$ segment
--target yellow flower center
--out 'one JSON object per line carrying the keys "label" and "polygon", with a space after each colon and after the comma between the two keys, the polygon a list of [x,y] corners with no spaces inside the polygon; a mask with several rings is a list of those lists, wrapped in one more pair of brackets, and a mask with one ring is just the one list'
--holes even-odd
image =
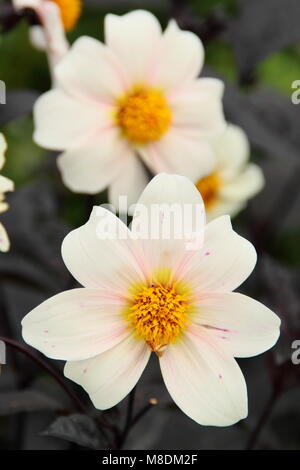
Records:
{"label": "yellow flower center", "polygon": [[82,10],[82,0],[51,0],[57,4],[60,9],[62,21],[64,26],[65,31],[69,31],[73,29],[76,25],[81,14]]}
{"label": "yellow flower center", "polygon": [[221,179],[218,173],[214,172],[199,180],[196,184],[197,188],[201,194],[206,208],[211,208],[215,203],[217,201],[219,189],[221,185]]}
{"label": "yellow flower center", "polygon": [[159,355],[163,347],[176,341],[180,334],[186,327],[189,322],[188,318],[191,307],[190,297],[187,292],[180,292],[175,284],[168,286],[159,283],[155,285],[141,287],[134,296],[127,312],[126,320],[129,322],[129,326],[134,329],[138,338],[144,339],[150,348]]}
{"label": "yellow flower center", "polygon": [[129,140],[137,144],[145,144],[151,141],[158,140],[168,129],[171,123],[172,118],[172,114],[167,102],[162,92],[155,89],[148,89],[144,87],[138,87],[119,100],[116,119],[124,134]]}

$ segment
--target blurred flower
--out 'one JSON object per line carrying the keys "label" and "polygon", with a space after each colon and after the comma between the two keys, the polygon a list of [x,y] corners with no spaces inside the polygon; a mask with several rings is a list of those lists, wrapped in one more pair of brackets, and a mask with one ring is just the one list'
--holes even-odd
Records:
{"label": "blurred flower", "polygon": [[[63,242],[62,251],[65,264],[76,279],[85,287],[60,293],[40,305],[23,319],[23,336],[26,342],[52,358],[66,360],[65,375],[85,388],[97,408],[106,409],[116,405],[130,392],[140,378],[152,351],[158,355],[163,377],[169,392],[179,407],[190,417],[200,424],[223,426],[230,425],[247,416],[247,392],[244,378],[234,357],[254,356],[272,347],[279,336],[279,318],[266,307],[245,295],[231,292],[249,276],[256,262],[256,253],[253,245],[233,231],[228,216],[223,216],[204,226],[204,212],[202,199],[194,186],[186,177],[162,174],[155,177],[143,192],[133,219],[131,231],[113,214],[103,208],[95,207],[88,222],[68,235]],[[141,208],[150,214],[154,204],[159,206],[161,216],[157,219],[145,218],[151,232],[158,228],[160,233],[165,233],[173,206],[184,208],[188,205],[196,209],[196,221],[203,220],[195,233],[203,242],[198,249],[187,248],[193,221],[185,217],[186,236],[177,238],[174,224],[168,225],[170,238],[151,239],[141,236]],[[120,238],[114,237],[117,229]]]}
{"label": "blurred flower", "polygon": [[210,169],[213,161],[212,148],[207,142],[207,138],[220,132],[225,128],[222,107],[223,83],[217,79],[197,78],[202,67],[204,58],[203,46],[198,37],[190,32],[180,30],[175,21],[171,21],[163,34],[156,18],[148,12],[140,10],[121,16],[109,14],[105,19],[106,46],[90,37],[83,37],[76,41],[68,53],[55,69],[57,88],[43,95],[37,102],[35,108],[35,141],[41,146],[55,150],[66,150],[57,160],[64,182],[73,191],[94,194],[109,186],[109,199],[117,208],[119,195],[128,195],[130,204],[135,203],[148,181],[146,173],[139,156],[153,173],[163,172],[180,174],[188,177],[195,182],[205,169]]}
{"label": "blurred flower", "polygon": [[264,187],[264,178],[263,173],[259,166],[248,162],[250,154],[249,143],[246,135],[242,129],[232,124],[228,124],[226,131],[219,137],[213,140],[213,146],[215,153],[216,164],[213,170],[208,175],[205,168],[203,172],[203,176],[197,181],[196,185],[200,192],[204,201],[208,220],[211,220],[221,215],[227,215],[234,216],[245,207],[248,200],[256,195]]}
{"label": "blurred flower", "polygon": [[[14,187],[14,183],[9,179],[1,175],[0,176],[0,213],[5,212],[8,208],[8,204],[4,200],[5,192],[9,191],[13,191]],[[9,240],[5,229],[0,222],[0,252],[8,252],[10,245]],[[7,146],[3,135],[0,132],[0,171],[4,165],[5,161],[4,153],[5,153]]]}
{"label": "blurred flower", "polygon": [[30,35],[33,45],[39,49],[47,51],[51,68],[65,55],[68,50],[69,46],[65,36],[65,32],[72,30],[76,25],[81,13],[82,8],[82,4],[81,0],[13,0],[14,5],[17,10],[21,10],[27,8],[34,9],[42,26],[35,25],[30,28]]}

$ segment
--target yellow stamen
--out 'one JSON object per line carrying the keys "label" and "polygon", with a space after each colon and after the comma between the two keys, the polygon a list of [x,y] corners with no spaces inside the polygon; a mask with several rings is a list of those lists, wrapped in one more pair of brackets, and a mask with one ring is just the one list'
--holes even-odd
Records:
{"label": "yellow stamen", "polygon": [[218,173],[214,172],[203,178],[199,180],[196,184],[197,188],[201,194],[206,208],[210,208],[214,205],[218,198],[218,194],[221,183],[221,179]]}
{"label": "yellow stamen", "polygon": [[134,296],[127,312],[126,320],[129,322],[129,326],[134,329],[138,338],[144,339],[150,348],[159,355],[162,353],[163,348],[167,345],[176,341],[182,331],[185,329],[189,322],[189,315],[191,308],[190,296],[188,292],[181,292],[179,288],[174,283],[169,286],[158,283],[155,285],[146,286],[148,285],[141,286]]}
{"label": "yellow stamen", "polygon": [[138,144],[145,144],[151,141],[158,140],[168,129],[171,123],[172,118],[172,114],[167,102],[162,92],[155,89],[148,89],[144,87],[137,87],[130,93],[119,100],[116,118],[117,123],[121,128],[125,136],[131,141]]}
{"label": "yellow stamen", "polygon": [[59,6],[61,14],[61,16],[65,31],[69,31],[73,29],[76,25],[81,14],[82,10],[82,0],[51,0]]}

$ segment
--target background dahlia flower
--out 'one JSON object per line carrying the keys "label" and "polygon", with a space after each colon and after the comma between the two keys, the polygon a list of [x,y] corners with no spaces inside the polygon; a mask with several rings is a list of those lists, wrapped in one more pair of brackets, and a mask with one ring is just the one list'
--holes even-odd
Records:
{"label": "background dahlia flower", "polygon": [[[169,237],[151,238],[141,237],[141,212],[134,215],[131,231],[113,214],[102,208],[95,208],[86,224],[70,233],[63,242],[62,253],[65,264],[73,275],[84,287],[60,293],[41,304],[23,319],[23,336],[26,342],[52,358],[66,360],[65,375],[85,388],[97,408],[106,409],[116,405],[131,391],[141,376],[152,352],[158,356],[164,381],[170,394],[176,403],[189,417],[204,425],[228,426],[247,416],[247,391],[244,378],[234,357],[254,356],[272,347],[279,336],[279,318],[264,305],[244,295],[232,292],[249,276],[256,262],[256,253],[253,245],[233,231],[228,216],[221,217],[205,226],[202,198],[194,185],[185,177],[170,175],[158,175],[147,186],[139,202],[145,213],[150,214],[153,207],[159,208],[159,219],[143,218],[151,232],[166,233],[165,229],[169,228]],[[188,245],[195,220],[186,217],[187,232],[182,238],[175,236],[175,224],[169,219],[175,203],[178,209],[192,205],[198,220],[204,221],[197,228],[197,237],[203,241],[197,250]]]}
{"label": "background dahlia flower", "polygon": [[[0,213],[5,212],[8,208],[8,204],[4,201],[5,193],[8,191],[13,191],[14,187],[14,183],[9,179],[0,174]],[[0,252],[6,252],[9,250],[10,244],[6,231],[3,225],[0,223]],[[6,142],[3,135],[0,132],[0,170],[3,168],[5,161],[4,155],[7,147]]]}
{"label": "background dahlia flower", "polygon": [[208,220],[211,220],[218,216],[227,214],[233,217],[246,206],[248,200],[255,196],[264,187],[264,177],[261,168],[257,165],[249,162],[250,152],[250,148],[248,139],[244,131],[239,127],[232,124],[228,124],[225,132],[219,137],[214,139],[212,144],[214,149],[215,161],[214,165],[209,173],[204,168],[202,177],[195,183],[200,192],[204,201]]}
{"label": "background dahlia flower", "polygon": [[197,182],[204,169],[212,166],[213,152],[206,139],[219,133],[225,128],[222,107],[223,84],[220,80],[209,78],[198,78],[204,59],[203,45],[195,34],[180,30],[174,20],[170,22],[163,34],[157,19],[149,12],[138,10],[122,16],[108,14],[105,18],[105,33],[106,45],[90,37],[82,37],[75,42],[71,49],[55,69],[55,77],[57,88],[44,94],[35,104],[35,141],[43,147],[64,152],[59,157],[58,164],[65,184],[74,192],[96,193],[108,187],[110,201],[118,208],[118,195],[127,195],[130,203],[135,203],[148,181],[142,162],[155,174],[160,172],[179,173]]}
{"label": "background dahlia flower", "polygon": [[69,46],[65,33],[74,28],[81,14],[82,4],[81,0],[12,0],[16,10],[21,10],[27,8],[34,10],[39,20],[41,25],[32,26],[30,29],[30,36],[32,44],[39,49],[47,51],[51,70],[57,64],[67,51]]}

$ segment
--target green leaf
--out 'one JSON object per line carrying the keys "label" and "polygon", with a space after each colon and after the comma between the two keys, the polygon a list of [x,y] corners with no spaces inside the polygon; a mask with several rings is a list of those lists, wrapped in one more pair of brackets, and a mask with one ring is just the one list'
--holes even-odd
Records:
{"label": "green leaf", "polygon": [[232,81],[237,81],[237,69],[234,54],[231,45],[219,40],[213,40],[208,42],[205,46],[206,64],[215,70],[219,74],[225,78]]}
{"label": "green leaf", "polygon": [[231,14],[235,14],[237,10],[237,4],[236,0],[222,0],[224,1],[216,0],[191,0],[191,4],[195,10],[196,11],[202,16],[206,16],[214,9],[221,6],[225,11]]}
{"label": "green leaf", "polygon": [[8,149],[6,153],[6,162],[2,173],[13,180],[17,186],[21,185],[31,180],[36,169],[41,163],[46,156],[48,152],[35,144],[32,139],[33,131],[33,125],[32,118],[27,116],[11,122],[1,130],[5,136],[8,145]]}
{"label": "green leaf", "polygon": [[283,51],[277,52],[261,63],[257,69],[257,78],[263,83],[285,94],[290,96],[292,92],[291,85],[293,81],[300,78],[300,55],[296,48],[288,48]]}
{"label": "green leaf", "polygon": [[48,69],[47,60],[45,53],[37,50],[30,44],[28,26],[26,22],[21,22],[18,26],[8,33],[1,35],[0,44],[0,79],[5,82],[8,90],[22,88],[28,88],[44,91],[50,89],[50,78]]}

